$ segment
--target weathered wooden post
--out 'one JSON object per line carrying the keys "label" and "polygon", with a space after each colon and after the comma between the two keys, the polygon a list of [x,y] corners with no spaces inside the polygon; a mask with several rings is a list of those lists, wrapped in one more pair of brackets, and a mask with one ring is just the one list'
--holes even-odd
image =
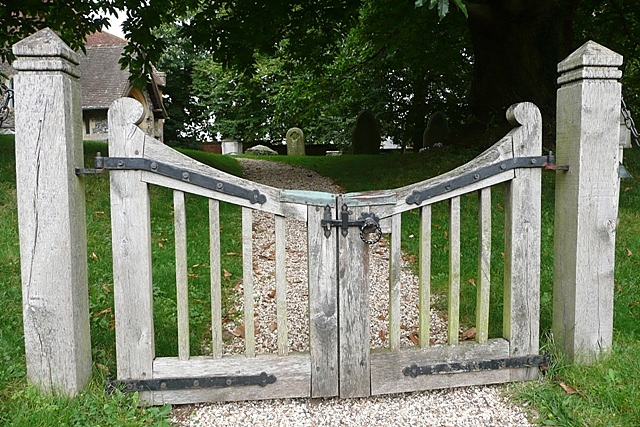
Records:
{"label": "weathered wooden post", "polygon": [[557,94],[557,164],[569,164],[570,170],[556,175],[553,314],[553,331],[555,340],[570,359],[589,364],[612,345],[615,239],[618,211],[619,181],[618,175],[621,92],[620,84],[622,56],[590,40],[560,63],[558,67],[560,87]]}
{"label": "weathered wooden post", "polygon": [[44,390],[73,395],[85,386],[91,373],[91,353],[89,321],[84,181],[75,175],[75,168],[83,165],[82,127],[78,62],[77,56],[51,29],[44,29],[12,46],[17,60],[12,64],[19,72],[15,79],[16,153],[17,187],[25,343],[28,378]]}

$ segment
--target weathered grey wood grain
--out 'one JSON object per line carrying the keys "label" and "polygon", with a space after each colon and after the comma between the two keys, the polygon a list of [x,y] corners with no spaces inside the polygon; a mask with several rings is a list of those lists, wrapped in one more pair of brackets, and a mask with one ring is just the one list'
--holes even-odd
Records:
{"label": "weathered grey wood grain", "polygon": [[[370,341],[369,276],[369,248],[360,238],[358,230],[353,228],[346,237],[338,236],[338,244],[339,324],[340,396],[344,398],[370,396]],[[358,218],[365,208],[358,207],[349,207],[350,217]],[[343,206],[340,199],[337,206]]]}
{"label": "weathered grey wood grain", "polygon": [[491,263],[491,189],[487,188],[479,191],[479,233],[478,256],[478,274],[476,306],[476,340],[479,344],[487,342],[488,336],[490,303]]}
{"label": "weathered grey wood grain", "polygon": [[210,241],[210,275],[211,297],[212,346],[212,357],[217,358],[222,358],[222,307],[221,276],[222,271],[221,266],[220,243],[220,226],[219,203],[217,200],[209,199],[209,219]]}
{"label": "weathered grey wood grain", "polygon": [[448,344],[453,345],[458,344],[460,323],[459,319],[460,305],[460,288],[461,272],[460,259],[461,255],[460,250],[460,197],[455,197],[449,200],[450,207],[449,224],[449,276],[448,299]]}
{"label": "weathered grey wood grain", "polygon": [[248,358],[241,356],[226,356],[221,359],[216,359],[208,357],[193,357],[187,361],[183,361],[177,358],[159,358],[155,360],[153,374],[154,378],[188,378],[214,376],[227,376],[258,375],[263,372],[276,377],[276,381],[263,387],[259,386],[243,386],[223,388],[195,389],[176,391],[152,392],[140,392],[140,399],[144,402],[157,405],[168,403],[175,404],[214,401],[230,401],[306,397],[310,397],[310,359],[308,354],[291,354],[286,357],[274,355],[260,355],[254,358]]}
{"label": "weathered grey wood grain", "polygon": [[85,214],[84,179],[75,175],[75,167],[83,167],[83,158],[79,74],[77,67],[79,57],[52,31],[46,28],[12,46],[17,59],[13,64],[18,73],[15,79],[16,173],[25,349],[28,380],[45,391],[74,395],[87,384],[91,371],[91,354],[87,274],[87,248]]}
{"label": "weathered grey wood grain", "polygon": [[180,359],[185,360],[189,359],[189,320],[188,287],[187,248],[187,232],[186,215],[185,196],[183,192],[179,191],[173,191],[174,207],[174,223],[175,245],[176,273],[176,288],[178,335],[178,354]]}
{"label": "weathered grey wood grain", "polygon": [[554,252],[553,330],[556,341],[568,357],[587,363],[592,362],[612,346],[615,244],[618,210],[619,178],[619,123],[621,86],[618,80],[622,74],[617,67],[622,64],[622,56],[593,42],[587,42],[558,65],[558,71],[562,73],[559,79],[557,118],[557,162],[570,165],[570,171],[558,173],[556,177],[556,194]]}
{"label": "weathered grey wood grain", "polygon": [[244,315],[244,327],[245,355],[248,357],[255,357],[255,338],[254,301],[253,290],[254,286],[253,271],[253,235],[252,231],[253,221],[252,209],[242,207],[242,239],[243,271],[243,285],[244,303],[243,307]]}
{"label": "weathered grey wood grain", "polygon": [[[140,379],[149,378],[152,374],[152,363],[155,354],[154,341],[150,213],[148,185],[140,180],[140,171],[115,171],[110,173],[112,241],[114,280],[114,297],[116,324],[116,350],[118,379]],[[122,98],[115,101],[109,110],[109,155],[116,157],[142,157],[144,136],[135,125],[143,116],[144,112],[141,104],[130,98]]]}
{"label": "weathered grey wood grain", "polygon": [[[511,346],[510,351],[513,356],[536,354],[539,348],[540,278],[541,210],[541,168],[517,169],[515,179],[506,184],[505,209],[505,255],[503,336],[510,341]],[[530,103],[521,103],[510,107],[506,115],[512,125],[521,124],[522,131],[513,135],[513,148],[514,156],[540,156],[542,148],[542,125],[540,112],[536,106]]]}
{"label": "weathered grey wood grain", "polygon": [[524,373],[530,372],[531,368],[498,370],[463,373],[422,375],[415,378],[403,375],[403,369],[413,365],[422,366],[471,360],[484,361],[494,359],[500,359],[509,357],[509,343],[503,339],[493,339],[482,345],[472,342],[463,342],[455,346],[430,347],[429,349],[412,348],[399,351],[377,350],[371,353],[371,368],[372,394],[374,395],[415,391],[442,388],[500,383],[523,380]]}
{"label": "weathered grey wood grain", "polygon": [[278,355],[285,356],[288,354],[288,336],[287,313],[287,304],[286,293],[287,289],[286,272],[286,260],[285,245],[286,241],[285,230],[285,217],[275,215],[275,254],[276,302],[277,330],[277,339]]}
{"label": "weathered grey wood grain", "polygon": [[400,279],[402,264],[401,237],[401,215],[397,214],[392,217],[392,228],[390,237],[390,241],[389,286],[389,349],[394,350],[399,349],[401,336],[400,332],[401,328],[401,284]]}
{"label": "weathered grey wood grain", "polygon": [[219,200],[233,203],[242,206],[297,219],[306,220],[306,207],[296,203],[280,203],[280,189],[275,188],[240,178],[215,169],[196,161],[153,138],[145,136],[144,157],[161,162],[168,163],[175,167],[182,168],[216,178],[229,183],[252,189],[257,189],[267,197],[267,201],[261,205],[257,203],[251,204],[248,200],[196,186],[188,182],[173,179],[150,172],[143,172],[143,181],[150,183]]}
{"label": "weathered grey wood grain", "polygon": [[419,209],[421,213],[420,232],[419,266],[419,343],[421,348],[427,348],[430,343],[430,300],[431,294],[430,290],[431,268],[431,205],[426,205]]}
{"label": "weathered grey wood grain", "polygon": [[338,375],[339,371],[338,350],[338,305],[337,262],[337,241],[339,231],[333,229],[329,238],[325,237],[321,223],[324,213],[324,208],[316,206],[308,206],[308,272],[310,331],[311,387],[312,397],[329,397],[338,395]]}

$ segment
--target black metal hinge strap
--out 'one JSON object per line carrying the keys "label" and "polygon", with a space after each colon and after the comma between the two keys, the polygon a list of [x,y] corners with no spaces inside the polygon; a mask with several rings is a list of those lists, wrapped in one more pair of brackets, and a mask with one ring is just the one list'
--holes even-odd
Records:
{"label": "black metal hinge strap", "polygon": [[252,204],[256,203],[263,204],[268,200],[265,195],[261,193],[256,189],[248,189],[238,185],[229,183],[200,173],[175,167],[171,165],[143,158],[101,157],[99,152],[95,159],[96,169],[76,169],[76,174],[99,173],[105,170],[142,170],[147,171],[189,183],[221,193],[238,197],[248,200]]}
{"label": "black metal hinge strap", "polygon": [[432,187],[424,190],[416,190],[406,198],[406,204],[412,204],[419,205],[424,201],[437,196],[456,190],[499,174],[508,170],[524,168],[542,168],[550,170],[568,170],[570,166],[559,166],[555,165],[555,158],[551,152],[546,156],[536,156],[512,158],[492,165],[486,166],[471,172],[464,174]]}
{"label": "black metal hinge strap", "polygon": [[412,365],[403,369],[403,375],[415,378],[422,375],[432,375],[471,372],[491,370],[518,368],[539,367],[545,370],[548,364],[548,357],[545,355],[534,355],[530,356],[516,357],[479,361],[475,360],[469,361],[445,363],[423,366]]}
{"label": "black metal hinge strap", "polygon": [[192,378],[175,378],[140,380],[107,380],[107,386],[110,390],[119,389],[125,392],[160,391],[197,389],[218,388],[222,388],[238,386],[248,386],[257,385],[263,387],[276,382],[276,376],[263,373],[251,376],[223,376]]}

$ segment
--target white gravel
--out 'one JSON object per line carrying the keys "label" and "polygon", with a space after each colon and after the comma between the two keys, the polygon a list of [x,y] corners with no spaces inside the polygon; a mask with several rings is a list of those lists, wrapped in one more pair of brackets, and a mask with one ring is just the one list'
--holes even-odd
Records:
{"label": "white gravel", "polygon": [[[173,411],[173,424],[179,426],[531,426],[524,411],[502,396],[502,386],[484,386],[422,392],[357,399],[289,399],[176,406]],[[273,220],[271,215],[254,213],[254,287],[256,319],[256,353],[274,353],[277,349],[275,323],[274,275]],[[290,351],[308,351],[308,331],[306,261],[306,228],[303,222],[286,220],[287,280],[287,304]],[[244,166],[244,176],[248,179],[281,188],[312,190],[338,193],[342,190],[328,179],[308,170],[280,163],[251,159],[239,159]],[[386,347],[389,251],[385,239],[371,247],[371,347]],[[418,310],[417,278],[411,273],[405,259],[402,274],[402,312],[403,346],[415,345],[408,337],[417,330]],[[238,331],[244,327],[240,324],[228,323],[226,327],[224,354],[238,354],[244,352],[244,343]],[[433,343],[446,343],[446,323],[436,312],[431,311],[431,337]],[[242,310],[242,287],[238,286],[237,310]]]}

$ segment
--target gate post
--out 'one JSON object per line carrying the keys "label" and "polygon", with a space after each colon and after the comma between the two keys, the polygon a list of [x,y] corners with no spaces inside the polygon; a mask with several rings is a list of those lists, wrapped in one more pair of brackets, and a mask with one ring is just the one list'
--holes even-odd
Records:
{"label": "gate post", "polygon": [[89,320],[84,182],[75,175],[75,168],[83,165],[82,127],[78,62],[77,56],[51,29],[45,29],[13,45],[13,52],[18,59],[12,65],[19,72],[15,80],[15,104],[17,192],[26,362],[29,381],[38,385],[45,391],[54,391],[74,396],[87,384],[91,371],[91,353]]}
{"label": "gate post", "polygon": [[557,99],[557,163],[570,165],[569,171],[556,173],[554,256],[553,324],[554,337],[560,348],[571,359],[585,363],[595,362],[600,353],[612,346],[615,240],[618,211],[619,179],[618,175],[621,92],[620,84],[622,56],[590,40],[557,65],[559,73]]}

